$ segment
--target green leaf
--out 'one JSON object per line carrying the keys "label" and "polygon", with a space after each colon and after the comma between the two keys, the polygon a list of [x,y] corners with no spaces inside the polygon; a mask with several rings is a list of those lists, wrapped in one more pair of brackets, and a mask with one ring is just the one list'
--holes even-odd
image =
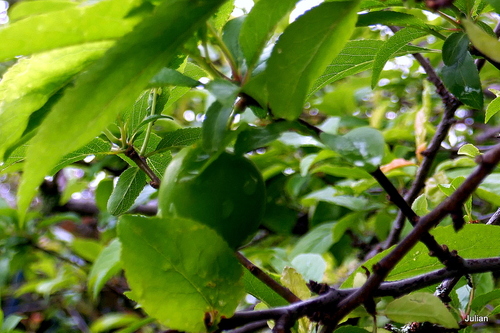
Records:
{"label": "green leaf", "polygon": [[229,20],[225,25],[222,31],[222,40],[225,45],[229,51],[233,59],[238,66],[241,67],[243,60],[243,54],[239,43],[238,36],[239,38],[241,28],[246,16],[241,16],[236,18]]}
{"label": "green leaf", "polygon": [[121,174],[115,187],[110,197],[107,205],[107,209],[109,213],[116,216],[124,213],[129,210],[143,189],[146,184],[146,176],[143,171],[136,167],[130,167]]}
{"label": "green leaf", "polygon": [[[17,315],[15,314],[11,314],[5,318],[0,328],[1,328],[2,333],[5,332],[5,333],[9,332],[14,331],[14,330],[21,320],[27,318],[24,316]],[[2,314],[4,313],[0,311]]]}
{"label": "green leaf", "polygon": [[286,131],[293,127],[293,124],[289,122],[274,122],[264,127],[250,127],[239,134],[236,141],[235,146],[235,154],[242,154],[265,146],[269,144],[273,141],[279,138],[282,132]]}
{"label": "green leaf", "polygon": [[[34,144],[28,148],[25,170],[18,194],[18,204],[21,226],[24,222],[24,215],[36,191],[36,188],[61,157],[67,153],[79,148],[96,136],[111,122],[116,118],[119,112],[131,105],[150,80],[162,67],[176,56],[176,51],[194,32],[225,0],[202,1],[178,0],[176,1],[163,1],[156,7],[154,15],[140,23],[133,31],[122,39],[100,60],[79,77],[74,88],[68,90],[43,123],[34,139]],[[99,26],[95,26],[100,30],[104,30]]]}
{"label": "green leaf", "polygon": [[225,24],[230,17],[234,9],[234,0],[231,0],[222,5],[219,9],[213,16],[210,21],[211,21],[213,25],[216,30],[220,30]]}
{"label": "green leaf", "polygon": [[323,3],[307,12],[288,26],[280,37],[272,52],[270,59],[268,60],[266,72],[270,106],[275,116],[291,120],[298,118],[302,112],[304,102],[312,84],[338,54],[351,35],[354,29],[359,1],[336,2]]}
{"label": "green leaf", "polygon": [[372,79],[371,84],[372,88],[375,88],[379,80],[380,75],[387,61],[393,57],[398,52],[405,47],[409,43],[414,40],[428,34],[428,32],[417,29],[411,28],[403,28],[395,33],[390,39],[386,41],[378,51],[375,57],[373,65]]}
{"label": "green leaf", "polygon": [[142,320],[138,315],[130,313],[108,313],[99,318],[93,322],[90,328],[90,332],[93,333],[109,332],[111,330],[119,328],[133,324]]}
{"label": "green leaf", "polygon": [[289,304],[286,300],[279,295],[268,286],[261,281],[253,275],[247,270],[244,270],[243,280],[245,291],[260,300],[264,302],[271,307],[284,306]]}
{"label": "green leaf", "polygon": [[50,174],[53,174],[64,167],[75,162],[80,161],[91,155],[103,155],[109,153],[111,150],[111,143],[99,138],[95,138],[83,147],[72,152],[64,156],[57,164],[52,170]]}
{"label": "green leaf", "polygon": [[[209,77],[209,75],[202,69],[196,65],[190,62],[188,62],[185,67],[183,74],[193,79],[197,80],[203,77]],[[187,93],[190,89],[189,87],[185,87],[175,86],[170,91],[170,95],[166,104],[165,109],[169,107],[174,104],[177,100]]]}
{"label": "green leaf", "polygon": [[[465,259],[472,259],[492,257],[496,257],[500,252],[500,244],[497,240],[500,235],[500,230],[497,226],[480,224],[466,224],[463,229],[458,232],[454,231],[451,225],[444,227],[437,227],[430,233],[435,237],[437,242],[445,244],[451,249],[457,250],[460,256]],[[420,242],[407,254],[403,258],[389,274],[387,280],[390,281],[400,280],[427,273],[444,267],[435,257],[428,256],[428,249]],[[363,264],[364,267],[370,268],[393,249],[391,248],[380,253]],[[364,269],[360,268],[353,272],[342,286],[342,288],[351,288],[355,274],[360,273],[365,274]]]}
{"label": "green leaf", "polygon": [[149,102],[152,91],[149,89],[140,93],[139,97],[124,110],[118,117],[118,124],[126,129],[126,131],[129,137],[134,134],[139,125],[147,116],[150,112],[150,104]]}
{"label": "green leaf", "polygon": [[458,155],[465,155],[474,158],[479,155],[481,154],[478,148],[471,144],[466,144],[462,146],[461,146],[458,151]]}
{"label": "green leaf", "polygon": [[387,11],[374,11],[359,15],[356,25],[358,27],[360,27],[381,24],[383,25],[392,26],[411,27],[430,32],[440,28],[426,24],[425,22],[413,15],[405,13],[392,11]]}
{"label": "green leaf", "polygon": [[91,239],[75,238],[71,244],[71,247],[74,253],[87,261],[94,262],[102,248],[101,244],[98,241]]}
{"label": "green leaf", "polygon": [[112,46],[112,42],[96,42],[55,50],[21,59],[7,71],[0,82],[0,130],[2,137],[0,144],[0,159],[2,159],[6,149],[21,137],[27,126],[30,116],[44,105],[49,99],[54,94],[70,81],[72,77],[102,55]]}
{"label": "green leaf", "polygon": [[321,140],[329,147],[343,156],[343,157],[356,166],[364,169],[368,172],[372,172],[376,170],[381,163],[385,153],[384,149],[385,143],[383,136],[378,130],[368,127],[359,127],[342,136],[333,135],[323,132],[320,136]]}
{"label": "green leaf", "polygon": [[221,317],[231,317],[244,294],[242,282],[242,269],[225,241],[213,230],[206,226],[191,220],[172,218],[146,218],[138,216],[122,216],[118,225],[118,232],[122,247],[122,260],[127,278],[135,301],[139,303],[147,313],[171,329],[192,332],[203,332],[219,322]]}
{"label": "green leaf", "polygon": [[[378,50],[386,43],[380,40],[370,40],[352,40],[348,42],[343,49],[330,65],[328,65],[325,71],[315,82],[308,95],[308,98],[328,84],[335,82],[343,78],[362,72],[371,68]],[[406,45],[392,56],[397,56],[395,57],[414,53],[430,52],[431,50],[410,45]]]}
{"label": "green leaf", "polygon": [[108,178],[109,179],[104,179],[100,181],[95,191],[95,201],[96,205],[101,212],[106,212],[107,210],[107,203],[111,194],[113,190],[113,180]]}
{"label": "green leaf", "polygon": [[261,0],[255,4],[242,25],[239,38],[239,42],[247,63],[247,68],[253,68],[257,61],[266,43],[275,29],[279,21],[288,13],[293,9],[297,0],[283,0],[279,1],[271,0]]}
{"label": "green leaf", "polygon": [[101,251],[92,266],[89,274],[87,284],[88,290],[94,300],[98,298],[99,293],[107,281],[114,275],[118,273],[122,266],[120,260],[121,248],[121,244],[118,239],[115,239],[110,242],[108,246]]}
{"label": "green leaf", "polygon": [[209,108],[206,113],[206,117],[203,123],[202,132],[202,141],[204,149],[209,152],[214,152],[224,148],[224,142],[229,129],[229,121],[233,110],[233,106],[223,105],[216,100]]}
{"label": "green leaf", "polygon": [[172,159],[172,154],[168,151],[160,153],[156,153],[148,158],[147,159],[147,163],[155,174],[161,179],[163,178],[166,168]]}
{"label": "green leaf", "polygon": [[[334,331],[334,333],[368,333],[370,332],[366,330],[358,327],[352,326],[343,326]],[[379,329],[378,332],[380,331]]]}
{"label": "green leaf", "polygon": [[448,309],[438,297],[428,293],[423,293],[421,292],[403,296],[395,300],[388,304],[384,312],[385,316],[392,320],[400,323],[421,322],[428,322],[440,325],[446,328],[459,328],[458,323]]}
{"label": "green leaf", "polygon": [[467,34],[470,40],[475,47],[482,53],[489,58],[496,62],[500,62],[500,41],[486,32],[478,26],[472,21],[466,18],[464,18],[461,22],[465,28]]}
{"label": "green leaf", "polygon": [[483,95],[478,71],[473,59],[467,50],[469,41],[466,34],[461,33],[456,33],[449,36],[443,44],[443,59],[445,66],[440,74],[447,89],[463,103],[477,109],[482,109],[483,105]]}
{"label": "green leaf", "polygon": [[38,15],[69,8],[75,7],[78,3],[62,0],[39,0],[37,1],[25,1],[16,3],[9,12],[9,17],[10,23],[30,16]]}
{"label": "green leaf", "polygon": [[500,13],[500,0],[484,0],[488,3],[494,8],[497,13]]}
{"label": "green leaf", "polygon": [[296,271],[302,275],[304,279],[308,281],[311,280],[319,282],[323,281],[323,276],[326,270],[327,266],[325,261],[321,255],[312,253],[306,253],[297,255],[291,262],[292,267],[296,269]]}
{"label": "green leaf", "polygon": [[311,292],[307,286],[306,280],[304,276],[300,273],[293,267],[285,267],[282,273],[280,280],[283,285],[299,298],[303,300],[307,299],[311,297]]}
{"label": "green leaf", "polygon": [[229,81],[220,79],[215,79],[207,84],[205,88],[213,95],[215,96],[218,101],[222,104],[226,106],[231,106],[233,105],[238,94],[241,88]]}
{"label": "green leaf", "polygon": [[489,103],[486,110],[485,119],[485,123],[487,123],[491,118],[492,117],[500,111],[500,98],[497,94],[497,97]]}
{"label": "green leaf", "polygon": [[339,177],[354,179],[372,179],[371,175],[363,169],[355,167],[348,167],[329,165],[321,165],[314,168],[310,171],[311,174],[318,173],[323,173],[334,176]]}
{"label": "green leaf", "polygon": [[20,55],[24,56],[57,48],[116,38],[128,33],[143,18],[138,16],[130,16],[126,14],[141,1],[135,0],[110,0],[108,1],[101,1],[93,5],[78,6],[34,16],[15,22],[0,29],[0,36],[3,46],[0,50],[0,61],[8,60]]}
{"label": "green leaf", "polygon": [[425,194],[420,194],[422,195],[418,196],[412,204],[411,207],[416,214],[420,216],[427,215],[425,214],[429,213],[428,202]]}
{"label": "green leaf", "polygon": [[201,138],[202,128],[197,127],[195,128],[184,128],[180,129],[170,132],[166,133],[162,139],[158,144],[155,151],[163,151],[174,148],[180,148],[194,144],[197,141]]}
{"label": "green leaf", "polygon": [[153,115],[147,116],[134,130],[134,132],[138,131],[144,126],[159,119],[168,119],[173,120],[173,117],[160,114],[155,114]]}
{"label": "green leaf", "polygon": [[8,158],[0,165],[0,174],[13,171],[13,169],[20,169],[25,158],[26,152],[28,145],[24,144],[25,145],[21,145],[15,149],[12,153],[10,153]]}
{"label": "green leaf", "polygon": [[290,257],[293,258],[302,253],[313,253],[322,254],[327,252],[334,243],[333,236],[333,223],[325,223],[317,226],[302,237],[299,240],[295,245],[293,249],[290,254]]}
{"label": "green leaf", "polygon": [[169,85],[188,87],[195,87],[201,85],[200,82],[173,69],[165,67],[160,70],[149,82],[148,87],[161,87]]}

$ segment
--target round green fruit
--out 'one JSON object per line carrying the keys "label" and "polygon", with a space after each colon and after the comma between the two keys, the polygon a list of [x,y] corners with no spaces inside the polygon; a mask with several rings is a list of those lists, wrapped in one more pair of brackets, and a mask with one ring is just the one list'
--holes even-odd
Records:
{"label": "round green fruit", "polygon": [[265,204],[265,185],[260,172],[252,162],[243,156],[238,156],[225,152],[215,157],[211,157],[199,148],[185,148],[176,155],[167,168],[159,192],[159,216],[177,216],[192,219],[205,224],[217,231],[227,242],[231,248],[238,248],[256,232],[263,216]]}

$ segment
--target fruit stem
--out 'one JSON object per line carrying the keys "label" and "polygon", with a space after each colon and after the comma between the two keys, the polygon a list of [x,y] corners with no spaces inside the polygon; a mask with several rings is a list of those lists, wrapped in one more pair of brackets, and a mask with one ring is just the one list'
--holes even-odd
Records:
{"label": "fruit stem", "polygon": [[[142,156],[146,153],[147,146],[149,141],[151,132],[152,130],[153,122],[150,122],[147,127],[146,133],[145,136],[144,141],[140,150],[139,155]],[[152,99],[152,103],[150,112],[150,116],[154,115],[156,111],[157,97],[157,88],[153,88],[151,91]]]}

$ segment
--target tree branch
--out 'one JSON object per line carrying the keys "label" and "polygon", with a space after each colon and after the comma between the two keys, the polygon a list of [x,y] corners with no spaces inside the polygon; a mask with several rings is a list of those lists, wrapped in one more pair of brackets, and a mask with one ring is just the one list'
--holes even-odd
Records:
{"label": "tree branch", "polygon": [[[339,304],[338,310],[334,315],[328,327],[334,328],[341,319],[359,305],[368,299],[384,280],[388,274],[403,257],[407,253],[412,249],[421,237],[423,233],[427,232],[436,225],[447,215],[464,203],[467,198],[471,195],[485,177],[491,173],[500,160],[500,145],[496,145],[493,149],[482,155],[477,159],[480,164],[455,192],[451,195],[432,211],[428,214],[422,217],[413,230],[394,249],[394,250],[373,267],[373,273],[362,287]],[[465,273],[465,266],[462,272]]]}
{"label": "tree branch", "polygon": [[126,149],[125,154],[126,156],[133,160],[136,164],[151,180],[150,184],[153,188],[158,189],[160,185],[161,181],[157,175],[153,172],[147,163],[145,158],[139,155],[132,145],[131,145]]}
{"label": "tree branch", "polygon": [[[389,195],[390,199],[410,221],[413,226],[416,226],[420,218],[413,210],[382,171],[379,168],[371,174]],[[420,241],[426,245],[430,252],[440,260],[440,262],[446,265],[460,266],[462,260],[448,251],[446,247],[440,245],[429,232],[423,232],[421,235]]]}
{"label": "tree branch", "polygon": [[267,274],[255,265],[239,252],[235,252],[236,256],[240,263],[253,275],[261,281],[268,286],[279,295],[289,302],[291,303],[300,302],[301,300],[287,288],[278,283]]}
{"label": "tree branch", "polygon": [[[362,290],[363,287],[340,290],[331,288],[323,294],[315,298],[306,300],[283,307],[279,307],[267,310],[255,311],[245,311],[236,313],[233,317],[222,319],[219,325],[219,329],[227,330],[242,326],[242,328],[252,323],[257,323],[267,320],[277,320],[286,316],[297,319],[304,316],[319,318],[333,316],[338,312],[335,311],[342,311],[342,300],[351,297]],[[393,281],[381,283],[371,294],[375,297],[380,297],[389,296],[396,297],[436,284],[444,279],[467,274],[487,272],[495,272],[500,271],[500,256],[495,258],[473,259],[464,260],[464,266],[463,270],[452,270],[445,268],[403,280]]]}
{"label": "tree branch", "polygon": [[[436,131],[426,150],[422,154],[424,158],[419,168],[415,179],[409,191],[405,196],[405,200],[411,205],[423,188],[433,163],[441,144],[447,135],[450,128],[453,123],[455,112],[462,103],[448,91],[428,60],[420,54],[416,53],[414,57],[424,69],[428,76],[428,80],[434,84],[436,91],[440,96],[445,107],[445,111]],[[404,226],[405,216],[402,212],[399,212],[397,217],[393,224],[391,231],[382,249],[386,249],[398,242],[402,230]]]}

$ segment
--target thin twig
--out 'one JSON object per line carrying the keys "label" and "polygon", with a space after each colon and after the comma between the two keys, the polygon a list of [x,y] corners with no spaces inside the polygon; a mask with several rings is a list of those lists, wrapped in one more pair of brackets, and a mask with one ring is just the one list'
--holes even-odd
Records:
{"label": "thin twig", "polygon": [[491,225],[500,225],[500,207],[491,217],[486,224]]}
{"label": "thin twig", "polygon": [[[414,181],[410,189],[404,197],[410,206],[418,196],[420,192],[425,186],[425,182],[431,169],[431,167],[442,143],[446,137],[452,124],[454,123],[454,116],[455,112],[462,103],[448,91],[428,60],[420,54],[412,54],[424,69],[428,76],[428,80],[433,83],[445,106],[445,111],[436,131],[426,150],[423,152],[424,158],[418,170]],[[386,249],[398,242],[402,230],[404,226],[405,217],[403,213],[399,212],[397,217],[393,224],[391,231],[382,249]]]}
{"label": "thin twig", "polygon": [[147,163],[145,158],[139,155],[132,145],[129,145],[125,151],[125,155],[134,161],[136,164],[151,180],[150,184],[153,188],[158,189],[160,185],[161,181],[158,176],[154,173]]}
{"label": "thin twig", "polygon": [[301,300],[287,288],[281,285],[273,279],[239,252],[236,252],[236,256],[240,263],[252,274],[257,278],[268,286],[274,291],[286,300],[291,303],[300,302]]}
{"label": "thin twig", "polygon": [[[388,194],[391,200],[409,220],[414,227],[419,222],[419,217],[413,210],[382,171],[379,168],[371,173],[371,174],[384,189]],[[427,232],[423,232],[420,241],[425,244],[429,251],[441,261],[444,265],[460,265],[461,259],[457,256],[452,255],[445,247],[440,246],[431,234]]]}

